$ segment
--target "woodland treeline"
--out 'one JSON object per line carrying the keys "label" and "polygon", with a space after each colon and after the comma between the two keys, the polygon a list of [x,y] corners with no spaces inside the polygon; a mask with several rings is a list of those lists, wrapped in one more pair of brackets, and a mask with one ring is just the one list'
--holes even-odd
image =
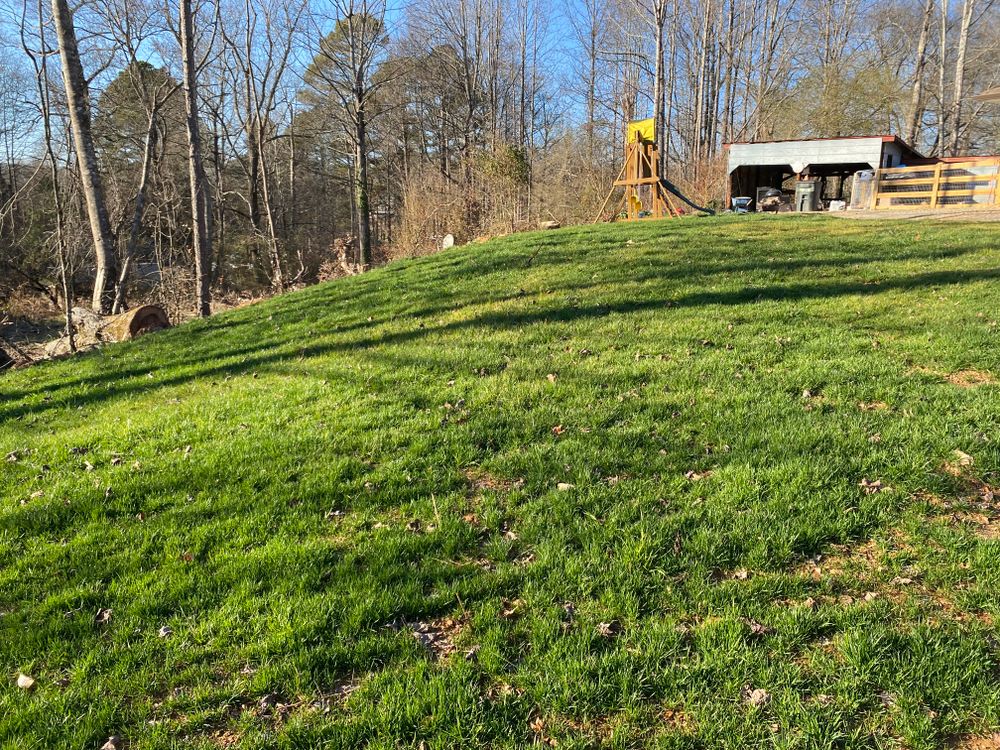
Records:
{"label": "woodland treeline", "polygon": [[700,203],[719,203],[724,191],[724,142],[756,139],[896,132],[929,155],[1000,151],[1000,108],[969,98],[1000,81],[1000,3],[993,0],[608,0],[413,0],[394,8],[379,0],[167,0],[16,1],[0,27],[0,295],[35,294],[64,309],[82,301],[106,313],[152,298],[179,313],[209,314],[214,299],[241,292],[275,292],[331,274],[362,270],[391,256],[430,251],[449,233],[461,241],[528,228],[545,219],[569,223],[592,220],[613,178],[627,120],[655,115],[667,175]]}

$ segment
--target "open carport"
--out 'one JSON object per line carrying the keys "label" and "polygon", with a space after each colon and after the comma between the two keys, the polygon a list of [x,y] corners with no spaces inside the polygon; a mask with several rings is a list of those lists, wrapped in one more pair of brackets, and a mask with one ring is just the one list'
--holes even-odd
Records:
{"label": "open carport", "polygon": [[821,198],[844,199],[848,179],[857,172],[927,162],[924,157],[898,137],[890,135],[866,136],[728,143],[728,167],[727,206],[734,196],[748,196],[758,202],[760,194],[769,189],[778,189],[787,194],[794,194],[794,183],[789,190],[788,180],[812,180],[818,183],[817,193]]}

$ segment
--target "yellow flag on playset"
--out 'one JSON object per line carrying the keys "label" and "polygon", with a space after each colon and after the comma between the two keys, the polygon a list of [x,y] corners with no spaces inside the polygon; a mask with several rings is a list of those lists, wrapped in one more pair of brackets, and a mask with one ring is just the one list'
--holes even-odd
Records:
{"label": "yellow flag on playset", "polygon": [[631,143],[640,141],[645,142],[653,142],[655,138],[654,118],[648,118],[642,120],[632,121],[628,123],[627,130],[627,142]]}

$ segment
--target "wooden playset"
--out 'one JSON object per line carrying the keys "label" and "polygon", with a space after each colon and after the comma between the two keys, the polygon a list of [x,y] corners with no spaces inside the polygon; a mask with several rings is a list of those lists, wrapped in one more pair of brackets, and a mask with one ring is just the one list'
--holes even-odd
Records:
{"label": "wooden playset", "polygon": [[[659,172],[659,156],[655,141],[654,119],[650,118],[628,123],[624,163],[594,222],[604,221],[673,218],[682,213]],[[625,188],[613,213],[609,216],[605,212],[619,188]]]}

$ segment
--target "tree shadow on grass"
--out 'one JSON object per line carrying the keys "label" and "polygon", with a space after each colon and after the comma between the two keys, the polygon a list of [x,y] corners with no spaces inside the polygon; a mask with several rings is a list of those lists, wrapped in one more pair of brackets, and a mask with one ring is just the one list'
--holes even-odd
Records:
{"label": "tree shadow on grass", "polygon": [[[712,291],[585,305],[572,305],[506,312],[487,312],[465,320],[429,325],[422,323],[418,327],[343,341],[305,345],[289,342],[262,352],[260,342],[230,350],[222,349],[205,351],[200,358],[185,360],[184,365],[193,369],[178,375],[129,383],[115,388],[105,387],[116,381],[139,377],[149,371],[149,366],[118,370],[60,386],[61,391],[81,385],[89,385],[92,391],[70,398],[75,407],[89,406],[125,395],[138,395],[162,387],[182,384],[196,378],[233,376],[257,370],[279,362],[417,341],[432,335],[466,331],[472,329],[514,329],[534,324],[564,323],[655,310],[744,305],[768,302],[782,303],[813,299],[829,299],[848,296],[873,296],[885,293],[1000,279],[1000,268],[930,272],[885,278],[877,282],[845,281],[749,286],[731,290]],[[18,419],[62,406],[50,391],[49,400],[41,404],[20,404],[0,411],[0,420]],[[406,315],[407,319],[427,317],[426,311]],[[501,302],[523,297],[520,293],[504,296]],[[240,356],[238,361],[198,366]],[[20,392],[6,396],[11,399],[29,394]],[[562,291],[581,291],[584,287],[568,287]]]}

